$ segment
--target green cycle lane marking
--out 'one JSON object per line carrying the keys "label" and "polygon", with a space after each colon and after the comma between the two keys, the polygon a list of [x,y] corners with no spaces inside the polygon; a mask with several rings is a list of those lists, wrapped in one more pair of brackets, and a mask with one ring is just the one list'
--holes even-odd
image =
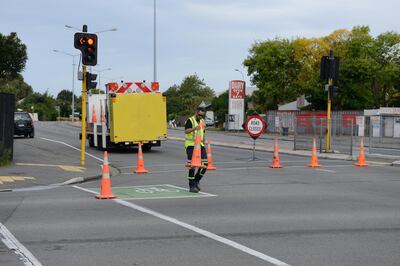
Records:
{"label": "green cycle lane marking", "polygon": [[[141,199],[154,199],[177,198],[185,198],[208,197],[217,196],[212,194],[202,192],[196,193],[192,193],[188,191],[188,189],[168,184],[161,184],[159,185],[148,185],[140,186],[118,187],[112,187],[112,191],[115,196],[120,199],[126,200]],[[89,189],[94,191],[99,192],[98,188],[93,189]]]}

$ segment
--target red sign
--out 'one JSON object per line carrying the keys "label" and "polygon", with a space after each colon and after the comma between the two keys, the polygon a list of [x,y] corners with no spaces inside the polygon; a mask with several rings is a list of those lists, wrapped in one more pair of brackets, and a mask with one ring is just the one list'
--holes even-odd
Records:
{"label": "red sign", "polygon": [[245,82],[240,80],[232,80],[230,86],[230,98],[233,99],[244,99],[245,97]]}
{"label": "red sign", "polygon": [[250,116],[246,119],[244,127],[246,132],[254,139],[256,139],[261,135],[263,134],[266,128],[266,124],[264,120],[257,114]]}

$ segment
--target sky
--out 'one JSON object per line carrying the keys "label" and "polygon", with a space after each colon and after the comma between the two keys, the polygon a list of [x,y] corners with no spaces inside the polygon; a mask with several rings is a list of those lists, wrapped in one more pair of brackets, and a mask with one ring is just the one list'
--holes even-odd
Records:
{"label": "sky", "polygon": [[[400,32],[400,25],[398,14],[400,7],[400,0],[345,0],[326,1],[320,0],[156,0],[157,78],[162,92],[175,84],[179,85],[186,76],[195,74],[218,94],[226,90],[230,80],[244,78],[250,85],[250,78],[242,63],[249,55],[249,50],[255,42],[281,37],[285,38],[308,37],[321,37],[341,28],[349,29],[358,25],[369,25],[373,36],[389,31]],[[118,30],[99,33],[98,64],[93,70],[101,72],[101,88],[106,83],[113,80],[136,81],[153,81],[153,24],[154,0],[70,0],[66,1],[48,0],[0,0],[0,33],[7,35],[11,32],[16,32],[23,43],[27,44],[28,60],[23,75],[25,81],[33,87],[34,91],[43,92],[47,91],[55,96],[63,89],[72,90],[73,57],[52,51],[57,50],[71,54],[79,54],[73,45],[73,35],[77,30],[66,28],[65,24],[81,29],[84,24],[88,25],[88,32],[96,32],[116,28]],[[75,95],[80,93],[80,82],[75,80]]]}

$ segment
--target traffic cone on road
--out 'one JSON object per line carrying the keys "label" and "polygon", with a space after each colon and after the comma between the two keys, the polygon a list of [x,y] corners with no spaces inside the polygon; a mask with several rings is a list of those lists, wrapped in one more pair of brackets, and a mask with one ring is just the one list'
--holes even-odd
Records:
{"label": "traffic cone on road", "polygon": [[274,151],[272,165],[269,167],[274,168],[282,168],[282,166],[280,164],[279,154],[278,143],[277,139],[275,137],[274,147]]}
{"label": "traffic cone on road", "polygon": [[144,162],[142,148],[142,143],[139,143],[138,155],[137,166],[136,170],[133,172],[139,174],[143,174],[148,173],[148,169],[147,171],[144,166]]}
{"label": "traffic cone on road", "polygon": [[308,165],[308,167],[312,167],[315,168],[320,167],[319,163],[318,162],[317,153],[316,140],[314,137],[313,139],[312,154],[310,162]]}
{"label": "traffic cone on road", "polygon": [[211,142],[209,139],[208,142],[207,153],[207,157],[208,163],[207,170],[216,170],[216,168],[214,165],[213,167],[212,151],[211,146]]}
{"label": "traffic cone on road", "polygon": [[94,123],[97,123],[96,111],[95,110],[95,105],[93,105],[92,114],[92,121],[90,122]]}
{"label": "traffic cone on road", "polygon": [[100,194],[95,196],[97,197],[95,198],[102,199],[110,199],[117,198],[112,194],[110,175],[110,171],[108,161],[108,155],[107,151],[104,151],[104,160],[102,170],[102,174],[101,185]]}
{"label": "traffic cone on road", "polygon": [[192,158],[190,165],[190,167],[201,167],[203,166],[201,160],[201,139],[199,131],[195,131],[196,136],[195,139],[195,143],[193,151]]}
{"label": "traffic cone on road", "polygon": [[361,138],[360,148],[360,152],[358,158],[358,162],[352,165],[356,166],[363,167],[369,166],[368,165],[365,160],[364,147],[364,138]]}

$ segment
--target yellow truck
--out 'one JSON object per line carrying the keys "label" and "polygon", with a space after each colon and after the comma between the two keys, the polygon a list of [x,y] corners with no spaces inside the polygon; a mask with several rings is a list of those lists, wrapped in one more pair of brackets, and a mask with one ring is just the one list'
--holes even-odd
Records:
{"label": "yellow truck", "polygon": [[106,84],[106,94],[98,94],[88,95],[87,106],[87,137],[90,147],[96,147],[99,149],[109,149],[133,146],[137,146],[141,142],[144,151],[148,151],[154,146],[161,146],[161,141],[166,140],[167,136],[166,99],[158,90],[158,83],[154,82],[148,85],[143,82],[125,82],[120,84],[114,82]]}

